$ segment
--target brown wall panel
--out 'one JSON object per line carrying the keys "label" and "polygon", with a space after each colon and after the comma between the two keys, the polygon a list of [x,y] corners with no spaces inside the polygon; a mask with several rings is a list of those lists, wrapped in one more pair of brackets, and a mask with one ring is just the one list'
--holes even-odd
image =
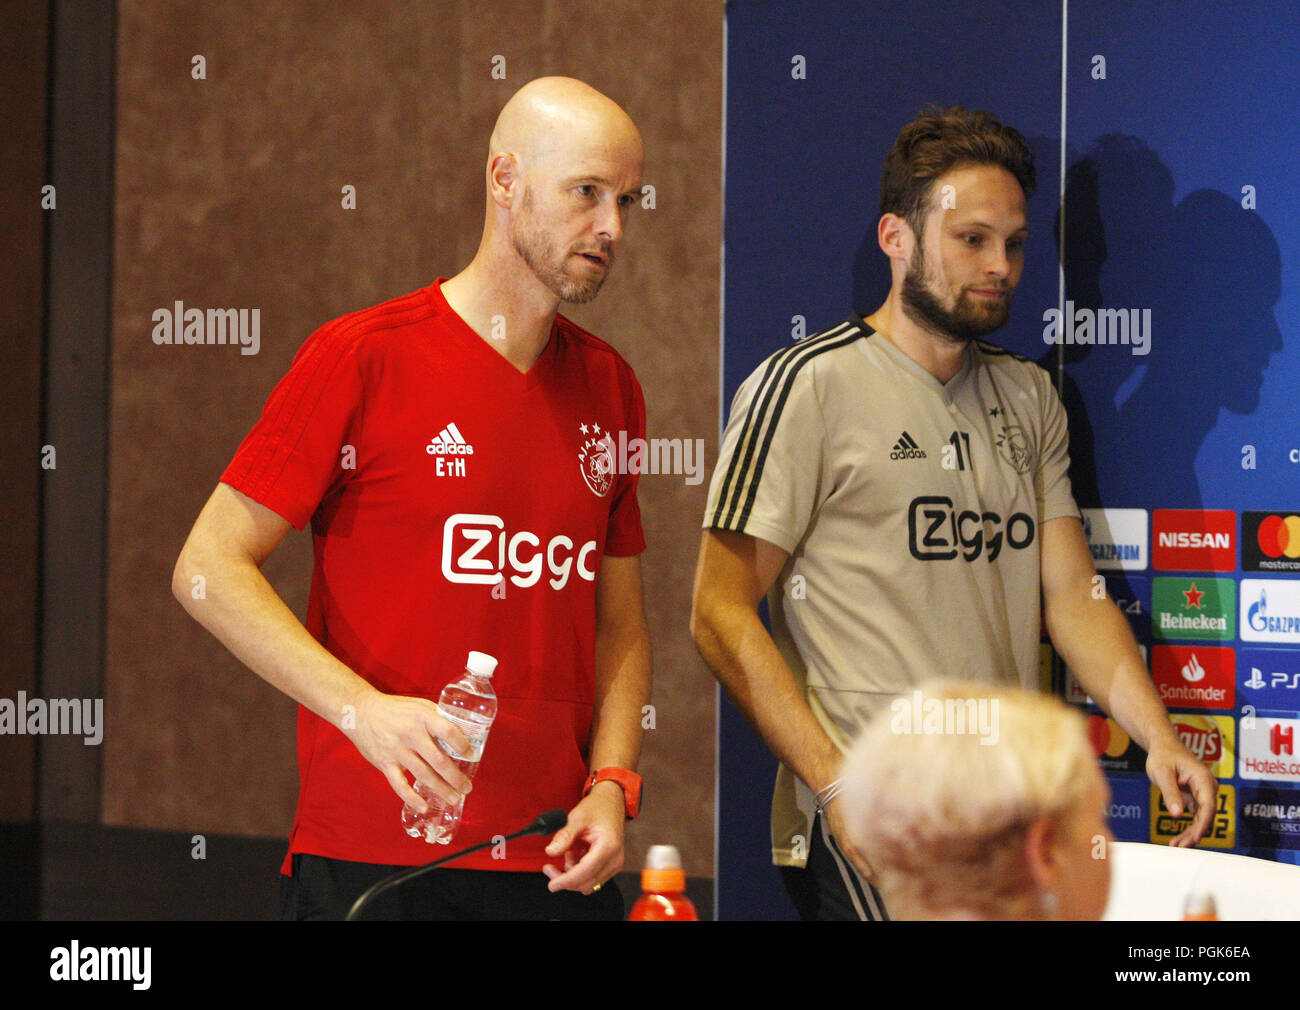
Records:
{"label": "brown wall panel", "polygon": [[[7,600],[0,610],[0,697],[16,701],[21,690],[31,697],[37,693],[37,626],[41,418],[44,235],[46,211],[41,209],[41,187],[46,183],[47,43],[47,12],[45,3],[28,1],[6,5],[0,27],[0,133],[6,138],[0,156],[0,177],[7,181],[0,195],[0,246],[6,250],[0,265],[0,368],[5,390],[0,399],[0,474],[0,564]],[[35,738],[0,734],[0,821],[29,821],[35,813]]]}
{"label": "brown wall panel", "polygon": [[[705,0],[368,4],[231,2],[217,6],[122,0],[118,28],[118,113],[113,320],[107,668],[102,810],[106,823],[205,832],[287,835],[296,793],[292,703],[242,667],[185,615],[169,594],[170,567],[202,503],[303,339],[323,322],[458,271],[475,251],[482,222],[482,168],[488,135],[500,105],[523,83],[545,73],[579,76],[623,104],[641,128],[647,148],[646,181],[656,186],[656,209],[636,211],[617,266],[597,301],[570,314],[625,353],[645,388],[651,436],[705,440],[710,465],[716,454],[721,176],[722,4]],[[645,477],[640,494],[649,548],[643,559],[656,672],[656,726],[646,741],[647,813],[630,831],[629,861],[660,840],[680,845],[690,874],[712,874],[714,690],[686,631],[690,588],[706,484],[666,475]],[[156,346],[150,313],[177,300],[193,306],[261,309],[261,349],[255,356],[222,346]],[[310,577],[310,538],[292,533],[266,566],[271,581],[301,617]],[[342,186],[356,186],[357,209],[341,208]],[[196,54],[206,59],[206,81],[191,77]],[[492,77],[495,55],[505,57],[505,80]]]}

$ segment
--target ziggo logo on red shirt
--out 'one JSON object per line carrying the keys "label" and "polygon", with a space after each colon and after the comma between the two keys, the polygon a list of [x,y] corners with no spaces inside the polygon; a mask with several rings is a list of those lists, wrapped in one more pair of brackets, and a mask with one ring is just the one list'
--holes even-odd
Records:
{"label": "ziggo logo on red shirt", "polygon": [[[597,573],[586,564],[597,548],[596,540],[588,540],[574,553],[574,540],[562,534],[554,535],[542,550],[540,537],[528,531],[520,531],[511,535],[506,532],[504,520],[497,515],[458,513],[448,517],[444,525],[442,556],[442,572],[449,582],[457,583],[493,585],[500,581],[509,566],[511,582],[522,588],[531,587],[539,581],[545,568],[554,576],[547,581],[556,590],[563,589],[575,567],[579,578],[594,582]],[[521,557],[522,548],[533,548],[528,557]],[[494,542],[496,548],[494,560],[489,553]]]}

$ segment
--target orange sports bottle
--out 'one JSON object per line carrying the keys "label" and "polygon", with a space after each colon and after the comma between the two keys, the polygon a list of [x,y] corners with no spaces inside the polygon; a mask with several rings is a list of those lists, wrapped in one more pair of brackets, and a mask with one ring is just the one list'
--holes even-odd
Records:
{"label": "orange sports bottle", "polygon": [[641,876],[642,894],[633,907],[628,921],[698,921],[696,910],[685,894],[685,878],[678,849],[670,845],[655,845],[650,848]]}

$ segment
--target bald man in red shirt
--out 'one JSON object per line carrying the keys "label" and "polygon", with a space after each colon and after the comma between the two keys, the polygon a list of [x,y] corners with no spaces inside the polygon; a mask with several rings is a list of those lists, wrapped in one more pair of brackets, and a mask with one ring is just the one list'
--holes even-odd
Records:
{"label": "bald man in red shirt", "polygon": [[[456,276],[326,324],[305,342],[203,509],[177,561],[172,590],[188,611],[253,671],[298,702],[299,801],[281,882],[284,918],[340,918],[363,890],[390,873],[446,854],[403,832],[402,804],[426,807],[411,779],[446,800],[466,797],[456,848],[514,831],[551,807],[568,811],[568,825],[549,839],[520,839],[476,854],[405,887],[383,915],[431,919],[622,918],[622,897],[609,881],[622,868],[624,819],[637,813],[641,784],[635,773],[651,676],[638,556],[644,548],[634,473],[618,473],[609,447],[617,432],[644,437],[644,402],[635,375],[617,351],[558,314],[559,303],[591,301],[611,269],[630,206],[640,197],[643,145],[634,123],[612,100],[572,78],[542,78],[522,87],[503,108],[489,142],[485,226],[475,258]],[[437,742],[467,754],[465,736],[437,710],[436,698],[474,649],[496,656],[499,709],[473,787]],[[306,627],[299,623],[259,570],[288,530],[312,524],[314,567]],[[206,577],[206,600],[190,597],[193,576]]]}

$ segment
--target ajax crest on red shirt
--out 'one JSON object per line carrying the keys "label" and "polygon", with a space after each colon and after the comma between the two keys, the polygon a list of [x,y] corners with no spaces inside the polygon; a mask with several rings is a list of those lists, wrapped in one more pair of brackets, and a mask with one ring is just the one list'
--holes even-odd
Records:
{"label": "ajax crest on red shirt", "polygon": [[584,481],[593,494],[599,497],[605,497],[611,488],[615,471],[613,442],[607,430],[603,432],[598,424],[584,424],[579,425],[584,439],[578,454],[578,459]]}

